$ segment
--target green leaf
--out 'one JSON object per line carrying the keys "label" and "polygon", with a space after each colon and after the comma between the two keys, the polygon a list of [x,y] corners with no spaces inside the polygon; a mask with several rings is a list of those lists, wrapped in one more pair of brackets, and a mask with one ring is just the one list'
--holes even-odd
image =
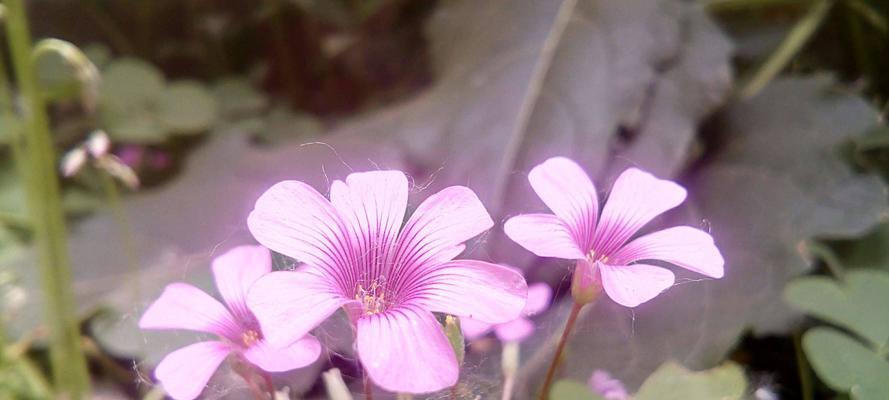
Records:
{"label": "green leaf", "polygon": [[868,130],[863,134],[855,139],[853,142],[857,151],[864,152],[889,148],[889,126],[877,126]]}
{"label": "green leaf", "polygon": [[889,363],[883,358],[850,337],[833,329],[827,328],[812,328],[803,337],[803,348],[814,370],[823,381],[833,389],[842,392],[849,392],[853,400],[884,400],[889,398]]}
{"label": "green leaf", "polygon": [[256,90],[247,80],[238,78],[228,78],[222,80],[215,84],[212,90],[219,107],[219,114],[223,117],[229,119],[238,119],[253,116],[261,112],[269,106],[269,99],[262,93]]}
{"label": "green leaf", "polygon": [[747,383],[743,370],[736,364],[730,362],[709,370],[697,372],[691,371],[673,362],[668,362],[663,365],[646,380],[633,398],[639,400],[709,400],[718,399],[723,400],[742,399],[746,391]]}
{"label": "green leaf", "polygon": [[40,57],[36,57],[34,61],[38,82],[42,93],[48,100],[68,100],[77,96],[80,91],[81,84],[76,74],[75,68],[64,58],[62,54],[54,52],[42,53]]}
{"label": "green leaf", "polygon": [[116,110],[112,111],[107,108],[103,114],[103,120],[105,129],[111,137],[117,140],[129,143],[141,143],[146,144],[163,142],[168,135],[165,128],[151,111],[146,108],[126,110]]}
{"label": "green leaf", "polygon": [[199,82],[191,81],[180,81],[172,84],[164,90],[158,98],[157,114],[159,120],[167,129],[176,133],[181,133],[185,134],[202,132],[211,128],[216,119],[217,111],[216,101],[210,92]]}
{"label": "green leaf", "polygon": [[597,400],[602,399],[601,396],[594,394],[588,386],[580,382],[567,379],[562,379],[554,383],[551,389],[549,398],[555,400]]}
{"label": "green leaf", "polygon": [[855,332],[870,342],[875,349],[883,348],[889,341],[889,315],[886,311],[889,307],[889,273],[875,270],[856,270],[847,274],[843,283],[830,278],[816,276],[800,278],[787,285],[784,294],[786,301],[792,306],[814,316]]}
{"label": "green leaf", "polygon": [[162,73],[154,66],[142,60],[131,58],[122,58],[114,61],[105,68],[102,75],[102,82],[100,86],[100,100],[103,105],[120,107],[126,105],[146,106],[156,99],[164,89],[164,78]]}

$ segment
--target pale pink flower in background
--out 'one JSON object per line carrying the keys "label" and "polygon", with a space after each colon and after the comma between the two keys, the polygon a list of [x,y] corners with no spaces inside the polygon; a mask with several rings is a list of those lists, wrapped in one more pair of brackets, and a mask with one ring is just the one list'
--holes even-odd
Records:
{"label": "pale pink flower in background", "polygon": [[446,188],[423,201],[403,226],[408,196],[408,181],[401,171],[375,171],[350,174],[345,181],[333,181],[329,201],[309,185],[294,180],[277,183],[260,197],[248,219],[249,229],[258,241],[273,250],[307,264],[296,271],[274,272],[260,279],[249,292],[248,302],[263,328],[271,332],[267,338],[273,346],[286,346],[300,338],[341,307],[345,308],[356,329],[356,347],[360,360],[373,382],[390,392],[431,393],[455,384],[459,374],[456,356],[433,312],[473,318],[489,323],[503,323],[517,318],[524,307],[527,289],[524,278],[511,268],[477,260],[452,260],[465,250],[465,242],[492,227],[493,221],[472,190],[459,186]]}
{"label": "pale pink flower in background", "polygon": [[549,307],[552,295],[552,290],[546,283],[536,283],[528,286],[527,302],[519,318],[502,324],[490,324],[471,318],[460,318],[460,325],[465,338],[470,341],[483,336],[493,330],[498,339],[504,342],[519,342],[525,339],[533,333],[535,327],[533,322],[528,317],[544,311]]}
{"label": "pale pink flower in background", "polygon": [[674,182],[658,179],[648,173],[635,168],[626,169],[616,180],[606,203],[599,216],[597,193],[593,183],[579,165],[567,158],[554,157],[531,169],[528,178],[533,189],[554,214],[528,214],[512,217],[504,225],[506,235],[520,245],[538,256],[577,260],[574,274],[582,274],[574,280],[590,285],[601,285],[612,300],[627,307],[634,307],[655,297],[674,283],[674,273],[664,268],[640,262],[646,260],[661,260],[713,278],[722,278],[724,260],[709,234],[701,230],[686,226],[674,227],[648,234],[627,242],[641,228],[658,215],[679,205],[686,197],[686,190]]}
{"label": "pale pink flower in background", "polygon": [[321,353],[320,343],[313,337],[308,335],[299,338],[284,348],[273,348],[268,345],[263,332],[245,301],[246,292],[256,280],[271,271],[271,256],[268,250],[260,246],[239,246],[213,260],[212,267],[216,285],[224,301],[224,305],[196,287],[183,283],[174,283],[167,286],[159,298],[148,307],[139,322],[140,329],[182,329],[216,334],[219,339],[199,342],[174,351],[166,356],[155,369],[155,375],[169,395],[176,399],[192,399],[198,397],[220,364],[232,353],[253,365],[269,372],[280,372],[302,367],[314,362]]}
{"label": "pale pink flower in background", "polygon": [[614,378],[606,371],[597,369],[592,374],[588,382],[588,385],[592,391],[599,394],[606,400],[627,400],[631,399],[622,382]]}

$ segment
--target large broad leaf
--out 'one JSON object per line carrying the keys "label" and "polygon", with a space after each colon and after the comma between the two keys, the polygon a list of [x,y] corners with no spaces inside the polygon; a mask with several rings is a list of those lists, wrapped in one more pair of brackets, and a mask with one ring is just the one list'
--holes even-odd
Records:
{"label": "large broad leaf", "polygon": [[415,173],[435,176],[434,187],[463,183],[474,188],[496,217],[539,204],[529,189],[523,172],[552,155],[572,156],[596,176],[603,174],[610,159],[617,158],[670,174],[686,161],[697,121],[721,102],[730,85],[729,44],[698,8],[675,0],[560,1],[485,2],[459,1],[445,3],[432,19],[428,31],[431,41],[432,55],[438,78],[436,84],[417,99],[345,127],[345,131],[393,136],[400,143],[416,166]]}

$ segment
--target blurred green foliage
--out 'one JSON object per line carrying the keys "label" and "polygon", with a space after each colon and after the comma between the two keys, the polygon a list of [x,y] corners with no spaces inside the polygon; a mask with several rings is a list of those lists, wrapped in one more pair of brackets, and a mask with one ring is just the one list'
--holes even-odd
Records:
{"label": "blurred green foliage", "polygon": [[833,328],[817,327],[805,332],[802,341],[806,355],[819,377],[834,390],[849,393],[855,400],[876,400],[889,398],[889,361],[885,358],[889,352],[889,310],[889,271],[861,269],[849,272],[839,280],[820,276],[804,277],[790,283],[785,290],[786,301],[792,306],[822,320],[848,331],[851,335]]}

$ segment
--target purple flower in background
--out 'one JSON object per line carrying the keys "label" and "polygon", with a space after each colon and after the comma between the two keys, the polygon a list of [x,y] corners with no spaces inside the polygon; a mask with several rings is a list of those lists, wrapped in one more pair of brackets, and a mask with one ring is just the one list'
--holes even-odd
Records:
{"label": "purple flower in background", "polygon": [[596,369],[592,374],[588,382],[588,385],[592,391],[599,394],[606,400],[629,400],[630,398],[622,382],[614,378],[607,371]]}
{"label": "purple flower in background", "polygon": [[474,340],[488,333],[493,329],[497,338],[503,342],[520,342],[532,334],[534,330],[534,324],[528,317],[544,311],[549,307],[552,295],[552,290],[546,283],[536,283],[528,286],[527,302],[520,317],[514,320],[500,324],[490,324],[471,318],[461,318],[460,323],[464,336],[468,340]]}
{"label": "purple flower in background", "polygon": [[577,260],[574,282],[583,287],[602,287],[611,299],[624,306],[634,307],[655,297],[674,283],[674,274],[667,269],[639,262],[645,260],[661,260],[715,278],[722,278],[724,260],[709,234],[698,229],[686,226],[674,227],[648,234],[627,242],[641,228],[658,215],[679,205],[686,197],[685,189],[673,182],[656,178],[650,174],[635,168],[626,169],[616,180],[606,203],[599,216],[596,189],[586,173],[574,162],[566,158],[557,157],[549,159],[532,169],[528,178],[533,189],[554,214],[526,214],[510,218],[504,225],[505,233],[514,241],[538,256]]}
{"label": "purple flower in background", "polygon": [[273,186],[260,197],[248,219],[248,227],[258,241],[273,250],[306,263],[300,270],[274,272],[260,279],[249,292],[248,301],[273,346],[288,346],[314,328],[340,307],[345,308],[356,329],[356,347],[361,362],[373,381],[387,391],[423,393],[443,389],[456,383],[459,373],[456,356],[432,311],[477,319],[489,323],[503,323],[517,318],[525,304],[527,288],[524,278],[511,268],[476,260],[452,260],[465,250],[465,242],[490,228],[494,223],[473,191],[465,187],[453,186],[434,194],[421,203],[403,226],[408,196],[408,181],[401,171],[375,171],[351,174],[344,181],[333,181],[329,201],[306,183],[286,180]]}
{"label": "purple flower in background", "polygon": [[138,324],[142,329],[181,329],[211,333],[218,336],[218,340],[203,341],[184,347],[169,354],[156,366],[155,375],[169,395],[177,399],[192,399],[198,397],[218,367],[232,352],[260,369],[270,372],[285,371],[305,366],[315,361],[321,352],[320,344],[314,337],[307,335],[296,340],[286,348],[274,349],[267,344],[264,334],[245,301],[246,292],[256,280],[271,271],[271,256],[268,250],[260,246],[239,246],[213,260],[212,267],[216,285],[226,304],[222,304],[196,287],[183,283],[174,283],[167,286],[159,298],[148,307]]}

